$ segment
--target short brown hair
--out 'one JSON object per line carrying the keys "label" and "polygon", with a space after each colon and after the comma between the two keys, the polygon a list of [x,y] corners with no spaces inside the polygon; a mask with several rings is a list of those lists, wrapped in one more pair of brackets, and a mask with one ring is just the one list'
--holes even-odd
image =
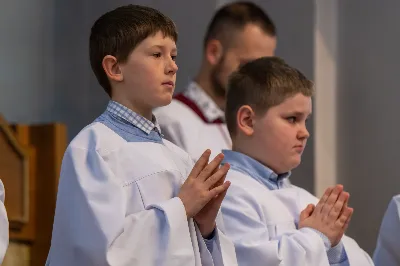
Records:
{"label": "short brown hair", "polygon": [[138,44],[148,37],[161,31],[165,36],[170,37],[176,42],[178,37],[175,25],[171,19],[155,9],[148,7],[136,5],[127,5],[115,9],[104,14],[95,22],[91,29],[89,45],[90,62],[93,71],[96,76],[98,81],[111,98],[111,85],[105,72],[102,66],[102,61],[106,55],[111,55],[116,57],[119,62],[124,62],[128,59],[129,55]]}
{"label": "short brown hair", "polygon": [[204,48],[211,39],[217,39],[224,43],[230,42],[231,38],[232,32],[243,29],[247,24],[254,24],[258,26],[267,34],[272,36],[276,36],[276,28],[273,22],[267,14],[260,7],[253,3],[249,2],[233,2],[235,3],[228,4],[222,7],[216,12],[207,29],[204,41]]}
{"label": "short brown hair", "polygon": [[236,118],[237,112],[242,105],[250,105],[258,115],[263,115],[271,107],[279,105],[286,99],[298,93],[301,93],[306,96],[312,97],[314,93],[314,87],[313,82],[308,79],[298,70],[288,65],[281,59],[277,57],[263,57],[252,61],[244,65],[231,75],[229,79],[225,113],[228,129],[232,137],[236,132]]}

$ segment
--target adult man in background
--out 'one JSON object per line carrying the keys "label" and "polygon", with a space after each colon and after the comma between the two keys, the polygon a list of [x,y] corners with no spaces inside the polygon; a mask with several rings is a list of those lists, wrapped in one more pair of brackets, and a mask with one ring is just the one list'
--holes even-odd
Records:
{"label": "adult man in background", "polygon": [[212,155],[216,155],[223,149],[231,149],[231,140],[226,127],[224,111],[225,105],[225,97],[229,75],[242,64],[261,57],[274,55],[276,46],[276,29],[274,23],[262,9],[253,3],[247,2],[235,2],[224,6],[216,12],[207,29],[204,40],[203,51],[203,57],[200,69],[194,79],[182,93],[176,95],[171,104],[155,111],[156,116],[161,127],[164,137],[187,151],[193,159],[198,159],[205,149],[211,149]]}

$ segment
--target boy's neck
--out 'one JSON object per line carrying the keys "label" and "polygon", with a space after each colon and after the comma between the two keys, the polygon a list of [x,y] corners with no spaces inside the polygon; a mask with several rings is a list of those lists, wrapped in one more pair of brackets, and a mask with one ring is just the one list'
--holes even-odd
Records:
{"label": "boy's neck", "polygon": [[111,99],[116,102],[120,103],[134,112],[151,121],[153,117],[152,108],[147,108],[143,106],[139,106],[141,105],[136,103],[128,100],[126,98],[113,96]]}
{"label": "boy's neck", "polygon": [[235,143],[235,141],[233,141],[232,147],[232,151],[240,153],[245,155],[255,160],[264,166],[276,173],[278,175],[283,173],[279,173],[267,164],[262,162],[256,158],[257,157],[252,154],[252,149],[249,144],[243,143]]}

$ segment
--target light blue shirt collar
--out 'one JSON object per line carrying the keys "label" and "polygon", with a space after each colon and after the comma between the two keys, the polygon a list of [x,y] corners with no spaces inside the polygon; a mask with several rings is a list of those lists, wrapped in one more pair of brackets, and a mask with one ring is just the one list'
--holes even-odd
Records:
{"label": "light blue shirt collar", "polygon": [[119,103],[112,100],[110,100],[108,104],[107,109],[106,111],[130,123],[144,132],[149,136],[150,132],[154,130],[161,134],[161,130],[159,125],[154,114],[152,117],[152,121],[149,120],[140,115],[123,105]]}
{"label": "light blue shirt collar", "polygon": [[110,101],[105,112],[99,117],[95,121],[103,124],[108,127],[128,142],[153,142],[163,144],[162,136],[161,131],[157,122],[154,116],[152,121],[149,120],[143,117],[124,106],[114,101]]}
{"label": "light blue shirt collar", "polygon": [[289,175],[290,177],[291,172],[286,173],[282,174],[277,174],[269,168],[262,164],[256,160],[242,153],[230,150],[223,150],[224,158],[223,163],[229,163],[232,170],[235,170],[247,175],[255,179],[259,182],[266,186],[271,190],[283,188],[290,186]]}

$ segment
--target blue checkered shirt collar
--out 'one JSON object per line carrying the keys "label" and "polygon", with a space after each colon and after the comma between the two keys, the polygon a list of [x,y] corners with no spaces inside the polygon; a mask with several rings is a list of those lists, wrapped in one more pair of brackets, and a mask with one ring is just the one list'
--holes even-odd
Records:
{"label": "blue checkered shirt collar", "polygon": [[152,117],[152,121],[150,121],[142,116],[136,113],[130,109],[119,103],[112,100],[110,100],[107,107],[107,111],[124,120],[128,122],[134,126],[145,132],[148,136],[153,129],[161,135],[161,130],[159,125],[154,114]]}

